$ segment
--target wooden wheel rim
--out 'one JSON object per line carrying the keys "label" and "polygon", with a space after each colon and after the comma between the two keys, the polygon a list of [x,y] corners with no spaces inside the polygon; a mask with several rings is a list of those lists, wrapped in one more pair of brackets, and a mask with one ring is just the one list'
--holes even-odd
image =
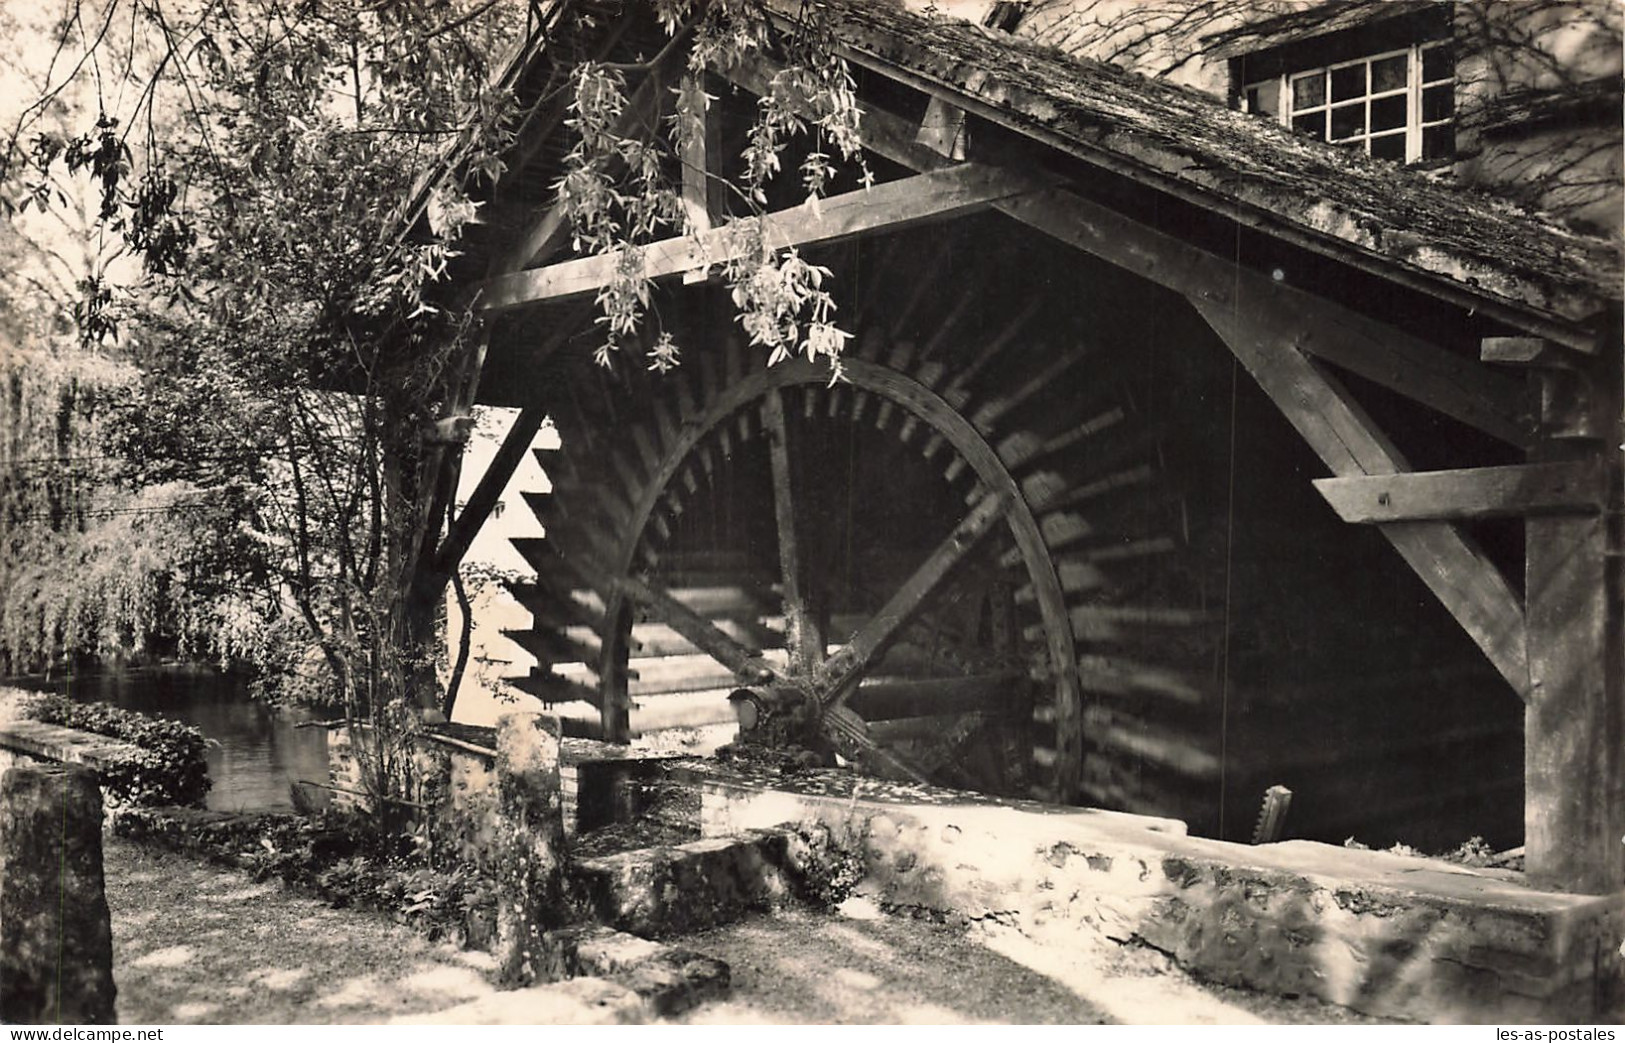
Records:
{"label": "wooden wheel rim", "polygon": [[[1063,589],[1040,527],[1017,482],[978,429],[931,388],[898,371],[857,357],[843,361],[847,386],[891,402],[940,435],[967,464],[990,493],[1008,499],[1005,517],[1031,583],[1044,632],[1052,693],[1056,751],[1034,750],[1035,763],[1051,771],[1050,794],[1064,803],[1075,793],[1082,746],[1081,689],[1077,679],[1075,648]],[[698,418],[686,423],[634,505],[613,565],[616,577],[628,577],[654,511],[689,457],[715,429],[751,403],[784,388],[829,383],[829,368],[796,358],[740,378],[724,390]],[[626,653],[631,618],[625,595],[616,589],[605,602],[608,627],[602,647],[600,679],[614,678]],[[605,699],[606,727],[625,723],[606,719],[616,708]]]}

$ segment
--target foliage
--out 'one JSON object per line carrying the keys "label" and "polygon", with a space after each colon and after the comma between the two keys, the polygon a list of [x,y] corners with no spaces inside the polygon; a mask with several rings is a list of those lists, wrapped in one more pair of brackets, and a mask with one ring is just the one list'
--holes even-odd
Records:
{"label": "foliage", "polygon": [[[1386,849],[1386,853],[1419,858],[1433,858],[1473,868],[1508,866],[1518,861],[1512,854],[1497,854],[1482,837],[1475,835],[1454,848],[1436,855],[1428,855],[1406,843],[1397,843]],[[1353,850],[1370,850],[1369,846],[1351,837],[1345,840],[1344,847]]]}
{"label": "foliage", "polygon": [[46,695],[25,699],[22,712],[31,719],[106,736],[140,747],[140,753],[128,759],[115,758],[97,774],[111,804],[200,806],[210,787],[206,758],[206,741],[200,729],[179,722],[157,718],[104,703],[78,703],[63,696]]}
{"label": "foliage", "polygon": [[205,858],[245,870],[257,880],[276,880],[338,906],[378,910],[434,940],[450,939],[478,947],[488,938],[497,899],[492,883],[469,864],[454,861],[430,863],[407,835],[383,831],[372,817],[345,810],[329,810],[310,816],[278,814],[244,815],[190,814],[166,808],[125,810],[115,821],[115,831],[123,836]]}
{"label": "foliage", "polygon": [[[469,189],[501,178],[514,108],[498,56],[533,39],[539,8],[491,2],[374,4],[359,0],[272,10],[238,0],[205,3],[75,0],[63,20],[42,29],[51,56],[0,155],[0,207],[13,216],[72,208],[80,193],[124,265],[88,253],[72,308],[86,346],[116,342],[141,371],[102,406],[102,435],[126,466],[115,483],[136,502],[111,525],[54,527],[55,550],[25,577],[23,604],[0,628],[42,660],[65,651],[140,651],[158,620],[177,620],[176,650],[241,659],[261,670],[263,690],[335,704],[382,736],[405,720],[401,708],[431,703],[434,599],[444,584],[430,558],[449,502],[456,455],[427,433],[466,407],[467,361],[479,340],[468,313],[439,286],[473,206]],[[699,86],[706,70],[754,60],[771,46],[785,59],[749,136],[736,197],[753,218],[736,223],[741,248],[727,273],[746,333],[777,360],[799,353],[837,363],[847,335],[835,326],[826,270],[768,248],[760,216],[788,141],[805,134],[812,142],[797,174],[809,199],[826,191],[838,156],[859,159],[854,82],[811,7],[798,29],[780,34],[752,0],[652,0],[672,44],[641,69],[584,63],[569,80],[569,119],[579,138],[557,192],[579,250],[620,254],[620,274],[600,295],[608,356],[641,325],[651,297],[637,257],[643,243],[690,227],[672,176],[710,101]],[[656,67],[668,53],[687,63],[688,81],[665,133],[649,140],[622,132],[627,73]],[[652,336],[651,367],[677,365],[678,345],[662,330]],[[389,750],[379,748],[368,785],[400,785]],[[84,582],[53,584],[66,571]]]}
{"label": "foliage", "polygon": [[[596,296],[605,337],[594,357],[607,367],[626,339],[642,328],[652,297],[652,281],[643,273],[642,247],[657,238],[697,231],[670,174],[695,136],[703,132],[703,115],[713,100],[701,87],[707,69],[728,69],[775,53],[785,64],[772,77],[745,140],[742,176],[727,188],[747,213],[730,224],[735,246],[725,271],[739,319],[752,344],[766,348],[773,363],[797,355],[829,362],[836,380],[847,333],[834,325],[835,304],[824,283],[828,270],[804,262],[795,251],[769,249],[763,223],[769,183],[779,177],[788,142],[805,135],[811,142],[797,172],[807,200],[815,205],[836,175],[836,157],[859,166],[865,186],[872,180],[862,158],[855,84],[847,65],[835,52],[830,28],[817,5],[805,5],[795,31],[780,35],[753,0],[654,0],[655,11],[675,42],[691,36],[684,84],[663,135],[645,138],[619,129],[629,105],[624,70],[599,62],[582,62],[574,71],[569,111],[576,138],[555,188],[561,213],[570,221],[577,252],[617,256],[615,271]],[[648,369],[664,372],[680,364],[680,348],[663,328],[649,338]]]}
{"label": "foliage", "polygon": [[833,908],[850,898],[867,873],[866,863],[861,851],[854,851],[840,843],[826,824],[814,822],[804,822],[793,827],[791,858],[799,873],[803,898],[820,907]]}
{"label": "foliage", "polygon": [[[123,462],[115,481],[126,498],[108,526],[56,526],[58,549],[27,576],[29,593],[5,629],[40,654],[139,649],[159,621],[177,621],[176,651],[239,658],[260,669],[263,689],[337,704],[363,720],[408,701],[431,674],[432,598],[409,605],[412,582],[440,526],[446,453],[425,434],[456,403],[469,318],[433,296],[463,224],[474,214],[465,187],[500,175],[512,99],[492,62],[529,38],[529,8],[505,3],[343,2],[283,10],[232,0],[202,4],[83,0],[48,33],[56,55],[0,156],[0,209],[71,208],[67,179],[88,186],[99,226],[140,269],[99,265],[85,273],[77,318],[87,348],[120,351],[141,371],[100,405],[101,449]],[[82,131],[52,116],[69,98],[77,89]]]}

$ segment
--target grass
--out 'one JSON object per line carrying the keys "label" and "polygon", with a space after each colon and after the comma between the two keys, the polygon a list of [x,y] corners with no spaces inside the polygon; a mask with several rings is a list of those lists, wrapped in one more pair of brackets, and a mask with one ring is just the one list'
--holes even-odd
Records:
{"label": "grass", "polygon": [[118,1020],[125,1024],[299,1024],[378,1023],[400,1015],[428,1013],[492,993],[484,977],[489,957],[429,943],[412,931],[372,912],[333,909],[318,901],[286,892],[276,882],[255,883],[245,875],[109,837],[104,854],[107,897],[112,916]]}

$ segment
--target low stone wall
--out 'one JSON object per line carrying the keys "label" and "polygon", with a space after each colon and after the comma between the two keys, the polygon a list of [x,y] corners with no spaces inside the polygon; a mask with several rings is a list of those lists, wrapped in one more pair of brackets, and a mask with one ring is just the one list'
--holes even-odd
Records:
{"label": "low stone wall", "polygon": [[1536,891],[1522,884],[1519,874],[1300,841],[1251,846],[1190,837],[1166,819],[991,800],[917,786],[892,786],[831,771],[775,780],[705,768],[690,775],[702,791],[702,830],[709,837],[789,822],[823,822],[844,846],[863,853],[869,874],[862,888],[887,905],[1016,926],[1036,940],[1062,945],[1081,932],[1156,947],[1200,977],[1279,994],[1312,996],[1372,1014],[1438,1023],[1597,1022],[1625,1017],[1625,895],[1593,897]]}
{"label": "low stone wall", "polygon": [[[487,869],[497,840],[493,826],[497,785],[495,735],[483,742],[429,732],[417,740],[415,771],[424,784],[409,798],[425,806],[419,811],[431,815],[437,837],[464,860]],[[588,739],[561,739],[559,773],[564,831],[567,838],[611,823],[632,821],[649,808],[666,763],[680,758],[652,758],[620,746]],[[350,728],[339,724],[326,730],[329,774],[337,805],[355,804],[365,790]]]}
{"label": "low stone wall", "polygon": [[21,764],[54,763],[76,764],[96,769],[115,763],[125,763],[142,752],[132,744],[95,734],[27,719],[13,719],[0,724],[0,771]]}

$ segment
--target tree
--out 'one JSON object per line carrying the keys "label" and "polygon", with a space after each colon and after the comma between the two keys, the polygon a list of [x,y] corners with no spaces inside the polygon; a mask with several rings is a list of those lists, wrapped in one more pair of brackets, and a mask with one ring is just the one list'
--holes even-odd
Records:
{"label": "tree", "polygon": [[[472,206],[468,186],[500,178],[513,114],[510,78],[529,47],[547,46],[539,8],[504,2],[374,4],[357,0],[290,6],[221,0],[169,4],[157,0],[79,0],[50,31],[59,56],[3,151],[7,216],[71,203],[56,182],[65,172],[88,179],[99,227],[141,266],[126,286],[103,267],[82,281],[76,316],[86,345],[115,344],[140,372],[103,412],[106,442],[128,466],[117,476],[144,512],[120,534],[71,533],[79,551],[110,567],[162,527],[209,550],[204,558],[153,557],[140,572],[218,609],[195,612],[189,648],[251,661],[277,690],[334,702],[358,719],[398,723],[407,704],[432,705],[435,583],[423,583],[451,493],[467,369],[480,335],[466,308],[438,286]],[[663,171],[695,130],[703,93],[687,92],[666,139],[649,143],[613,132],[630,68],[586,63],[567,85],[579,142],[559,190],[582,250],[634,253],[640,242],[683,226],[684,213]],[[779,104],[765,106],[739,196],[758,206],[788,136],[807,128],[839,155],[857,153],[850,77],[816,35],[800,34]],[[731,273],[747,330],[770,351],[838,358],[842,340],[817,268],[760,247],[760,231],[741,221],[738,234],[756,237],[757,253]],[[766,16],[746,0],[655,0],[655,16],[691,50],[690,69],[741,60],[771,42]],[[603,296],[606,363],[643,319],[647,288],[630,276]],[[77,76],[110,67],[88,94],[98,103],[77,134],[44,117]],[[800,171],[807,192],[820,193],[834,161],[822,152]],[[63,629],[35,633],[35,652],[59,651],[79,636]],[[166,600],[149,596],[121,634],[140,629]],[[677,345],[660,336],[651,365],[677,364]],[[522,41],[511,64],[492,61],[502,40]],[[92,583],[83,602],[123,605]],[[794,113],[810,98],[817,116],[810,124]],[[379,758],[380,788],[392,769]]]}

